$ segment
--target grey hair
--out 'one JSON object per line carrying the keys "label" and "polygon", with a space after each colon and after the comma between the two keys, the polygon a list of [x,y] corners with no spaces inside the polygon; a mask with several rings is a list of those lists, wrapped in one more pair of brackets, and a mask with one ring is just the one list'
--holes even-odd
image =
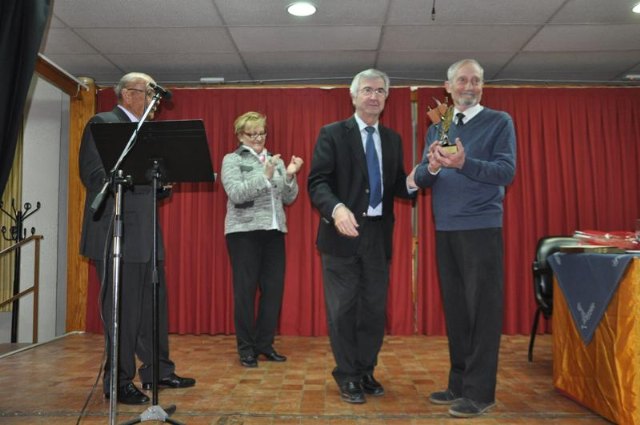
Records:
{"label": "grey hair", "polygon": [[461,67],[465,65],[470,64],[474,65],[479,71],[481,80],[484,81],[484,70],[480,64],[474,59],[463,59],[452,64],[448,69],[447,73],[447,77],[448,81],[452,83],[455,76],[457,72]]}
{"label": "grey hair", "polygon": [[389,92],[390,80],[387,74],[379,70],[375,69],[369,69],[359,72],[353,79],[350,88],[350,93],[353,99],[355,98],[359,89],[361,79],[379,78],[383,79],[385,92],[388,94]]}
{"label": "grey hair", "polygon": [[117,84],[114,89],[116,95],[118,100],[122,99],[121,93],[123,89],[127,87],[131,84],[142,80],[147,84],[151,82],[155,83],[152,77],[147,74],[138,72],[131,72],[124,75]]}

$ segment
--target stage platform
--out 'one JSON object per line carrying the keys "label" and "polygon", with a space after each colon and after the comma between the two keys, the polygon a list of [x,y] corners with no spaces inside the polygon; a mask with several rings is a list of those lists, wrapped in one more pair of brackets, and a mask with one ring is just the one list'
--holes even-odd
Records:
{"label": "stage platform", "polygon": [[[260,362],[258,368],[250,369],[239,366],[234,336],[186,336],[170,335],[170,344],[178,375],[197,378],[197,386],[184,389],[162,389],[159,393],[159,406],[175,405],[178,411],[171,417],[186,424],[199,425],[411,425],[461,423],[447,414],[447,407],[430,404],[427,399],[430,392],[445,388],[448,363],[447,342],[445,337],[405,336],[386,337],[375,376],[385,386],[386,394],[381,397],[368,397],[365,405],[352,405],[342,402],[331,375],[334,364],[327,337],[277,337],[275,348],[290,359],[284,363]],[[95,334],[73,333],[47,343],[4,354],[0,359],[0,423],[4,425],[47,424],[75,424],[87,398],[91,397],[81,424],[109,424],[109,402],[103,397],[101,381],[92,392],[103,356],[103,337]],[[539,335],[536,340],[533,363],[527,361],[528,336],[505,336],[502,341],[497,393],[497,406],[488,414],[472,421],[474,425],[495,424],[605,424],[610,423],[553,390],[551,335]],[[148,406],[118,405],[117,424],[139,417]]]}

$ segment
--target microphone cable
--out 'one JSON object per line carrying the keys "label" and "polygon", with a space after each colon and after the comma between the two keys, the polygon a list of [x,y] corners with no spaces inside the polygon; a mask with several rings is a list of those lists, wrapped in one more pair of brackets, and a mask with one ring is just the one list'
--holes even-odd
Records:
{"label": "microphone cable", "polygon": [[[100,279],[99,305],[98,306],[100,318],[104,329],[105,322],[103,312],[103,305],[106,293],[106,284],[108,264],[110,244],[111,238],[108,236],[112,233],[115,216],[115,209],[114,207],[107,232],[107,237],[105,240],[103,251],[103,263],[104,265]],[[108,333],[104,340],[104,347],[100,363],[100,367],[95,380],[88,395],[87,396],[76,421],[76,425],[79,425],[81,421],[86,415],[86,410],[90,401],[94,394],[107,362],[107,353],[109,349],[108,341],[110,340]]]}

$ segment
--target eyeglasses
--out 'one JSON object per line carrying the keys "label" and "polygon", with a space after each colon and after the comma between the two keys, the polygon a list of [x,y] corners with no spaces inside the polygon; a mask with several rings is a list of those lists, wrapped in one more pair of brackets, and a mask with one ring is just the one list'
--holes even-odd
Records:
{"label": "eyeglasses", "polygon": [[243,132],[243,134],[252,140],[255,140],[261,137],[264,138],[266,138],[267,134],[266,132],[256,133],[249,133]]}
{"label": "eyeglasses", "polygon": [[463,85],[466,86],[469,82],[473,86],[479,86],[483,84],[483,82],[481,78],[475,77],[470,78],[464,77],[460,77],[455,80],[456,85],[457,84]]}
{"label": "eyeglasses", "polygon": [[385,96],[387,91],[383,88],[379,88],[375,89],[371,87],[365,87],[361,89],[360,88],[360,93],[366,96],[372,96],[370,95],[374,94],[377,96]]}
{"label": "eyeglasses", "polygon": [[138,92],[146,93],[146,96],[151,97],[153,97],[155,93],[153,90],[149,89],[145,90],[136,88],[129,88],[125,87],[124,89]]}

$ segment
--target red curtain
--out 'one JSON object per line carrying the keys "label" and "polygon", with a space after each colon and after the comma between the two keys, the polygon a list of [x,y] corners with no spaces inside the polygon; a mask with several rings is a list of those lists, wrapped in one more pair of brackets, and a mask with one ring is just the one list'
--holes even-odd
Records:
{"label": "red curtain", "polygon": [[[481,101],[485,106],[505,111],[512,115],[516,131],[518,153],[516,179],[507,190],[504,220],[505,254],[505,316],[503,332],[507,334],[525,334],[529,332],[535,308],[532,285],[531,265],[537,240],[544,235],[572,234],[576,230],[632,230],[634,221],[640,214],[640,169],[640,118],[640,88],[498,88],[486,87]],[[419,198],[418,213],[419,256],[418,267],[418,331],[425,334],[442,334],[444,329],[434,254],[433,229],[429,192]],[[446,94],[443,89],[423,88],[418,92],[418,137],[420,150],[424,149],[424,140],[427,124],[426,109],[436,104],[432,97],[442,100]]]}
{"label": "red curtain", "polygon": [[[236,149],[237,143],[233,130],[233,122],[236,117],[249,110],[262,112],[268,116],[268,150],[281,154],[286,161],[294,154],[303,158],[306,163],[298,177],[300,191],[297,201],[286,209],[289,232],[286,238],[286,270],[285,291],[279,332],[288,335],[327,335],[320,259],[314,244],[319,217],[311,205],[306,188],[307,177],[313,149],[320,126],[354,114],[348,89],[294,88],[271,89],[246,89],[177,89],[173,91],[173,101],[162,103],[157,120],[202,119],[206,129],[214,170],[220,171],[223,155]],[[161,205],[159,216],[165,241],[170,332],[198,334],[233,333],[233,304],[230,267],[224,237],[224,223],[226,196],[220,182],[210,184],[181,184],[175,186],[172,197]],[[413,334],[411,250],[411,204],[405,201],[396,201],[396,230],[388,315],[388,332],[394,334]],[[381,122],[401,133],[405,146],[405,163],[408,170],[411,165],[412,128],[410,92],[408,88],[393,88]],[[87,330],[99,332],[101,327],[96,310],[97,288],[95,273],[91,271],[87,315]],[[116,102],[111,89],[98,93],[98,111],[110,110]]]}
{"label": "red curtain", "polygon": [[[504,221],[505,247],[505,308],[504,334],[525,334],[529,333],[535,308],[532,286],[531,263],[538,238],[552,234],[571,234],[575,229],[631,230],[635,219],[640,216],[640,146],[640,88],[505,88],[485,87],[483,105],[511,113],[516,128],[518,152],[516,179],[507,190]],[[286,239],[287,270],[280,333],[290,335],[326,335],[326,330],[320,261],[315,246],[315,234],[319,216],[311,206],[306,189],[307,172],[318,131],[322,125],[351,116],[353,110],[347,88],[259,88],[217,89],[175,89],[172,103],[163,102],[157,119],[203,119],[206,128],[214,169],[220,170],[222,157],[237,146],[232,126],[235,117],[249,110],[261,111],[268,116],[268,148],[288,159],[294,153],[307,161],[299,176],[300,194],[295,203],[287,209],[289,232]],[[175,185],[173,197],[160,207],[160,220],[166,240],[170,332],[198,334],[233,333],[231,276],[223,233],[226,198],[220,183]],[[416,266],[412,261],[412,205],[406,201],[396,201],[396,223],[389,295],[387,331],[391,334],[412,334],[441,335],[445,333],[437,273],[429,190],[419,195],[417,205],[416,238],[418,251]],[[393,88],[381,121],[397,131],[403,136],[406,170],[411,169],[413,138],[411,94],[409,88]],[[446,96],[443,88],[419,88],[417,92],[417,156],[421,157],[428,120],[425,110]],[[87,314],[87,331],[101,331],[96,304],[98,285],[91,270]],[[112,90],[102,90],[98,97],[98,111],[110,110],[116,102]],[[416,278],[412,280],[414,265],[417,269]]]}

